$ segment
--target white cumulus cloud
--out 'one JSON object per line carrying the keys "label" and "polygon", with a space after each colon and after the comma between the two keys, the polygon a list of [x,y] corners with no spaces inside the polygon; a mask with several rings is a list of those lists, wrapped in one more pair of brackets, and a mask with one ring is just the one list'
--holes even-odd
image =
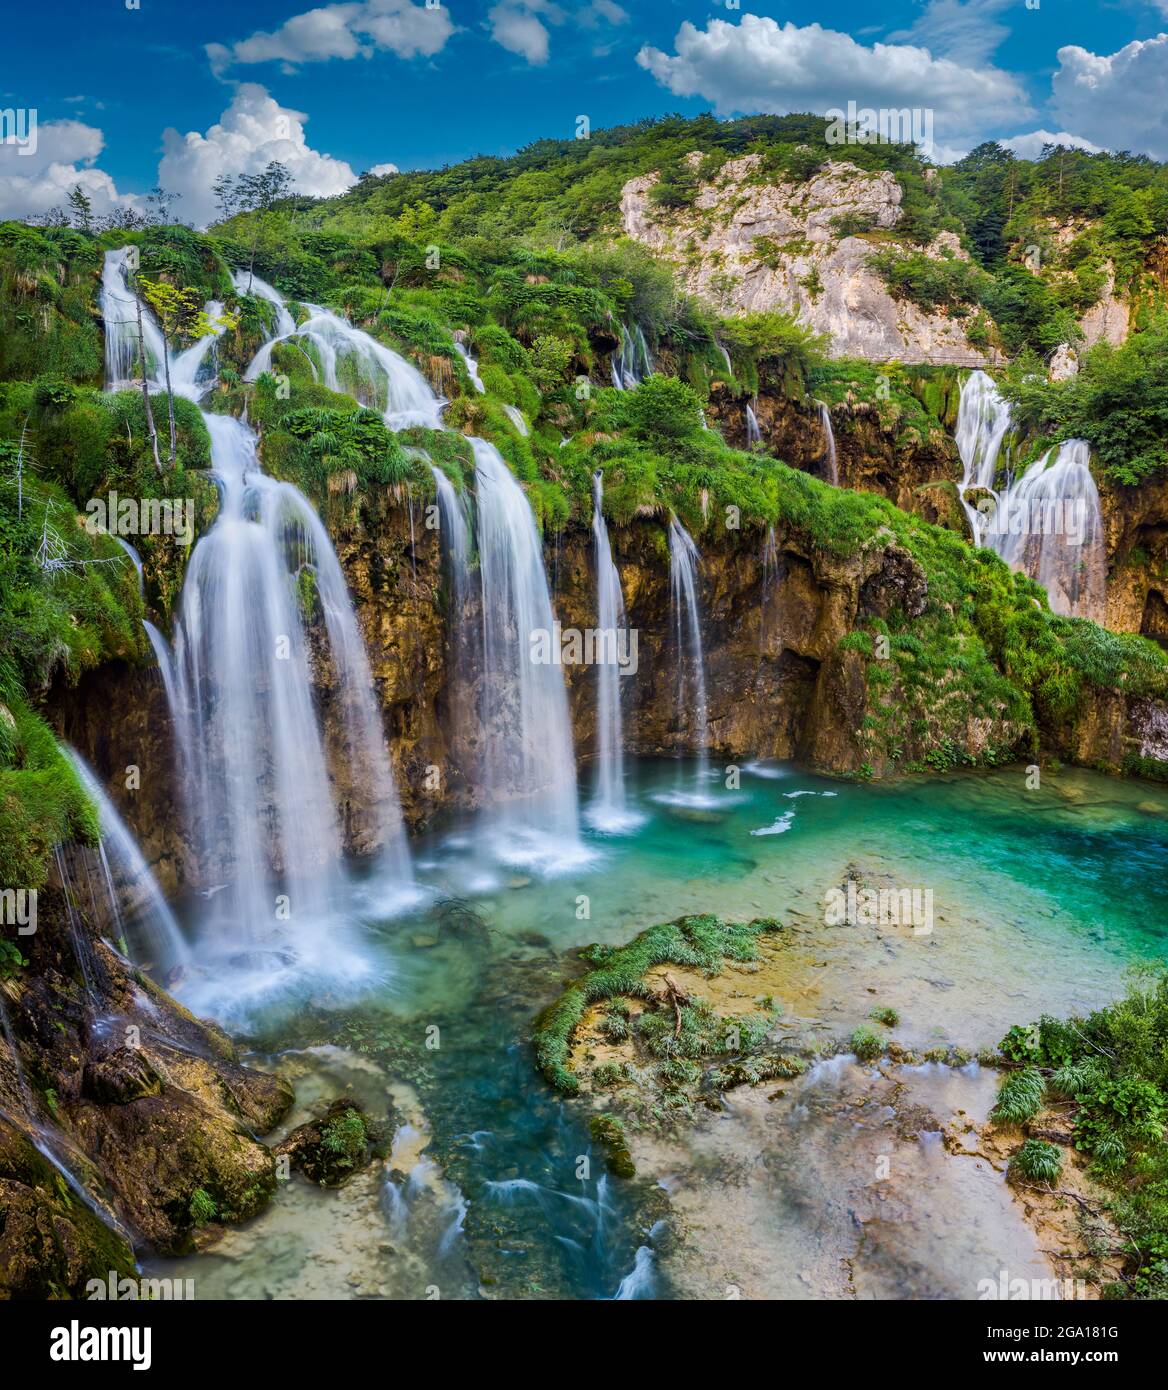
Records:
{"label": "white cumulus cloud", "polygon": [[0,142],[0,217],[21,218],[41,214],[54,207],[63,206],[70,191],[79,184],[90,199],[95,213],[100,215],[121,207],[141,207],[141,199],[119,193],[113,179],[94,165],[104,146],[102,130],[76,120],[67,119],[37,123],[26,143],[21,126],[21,143]]}
{"label": "white cumulus cloud", "polygon": [[967,65],[948,58],[935,58],[927,48],[904,44],[876,43],[869,48],[848,35],[813,24],[801,27],[746,13],[738,24],[712,18],[702,31],[686,20],[677,31],[672,55],[646,44],[637,55],[637,63],[677,96],[706,98],[721,115],[759,111],[777,114],[805,111],[822,112],[855,101],[858,107],[932,110],[935,140],[942,146],[967,145],[976,133],[1033,115],[1022,86],[1012,75],[989,64]]}
{"label": "white cumulus cloud", "polygon": [[446,4],[432,8],[407,0],[359,0],[354,3],[326,5],[291,18],[272,32],[259,31],[231,45],[212,43],[205,48],[214,69],[219,73],[234,65],[280,62],[287,71],[305,63],[370,56],[377,51],[389,51],[402,58],[431,57],[441,51],[455,29]]}
{"label": "white cumulus cloud", "polygon": [[1007,148],[1020,158],[1033,160],[1039,158],[1045,145],[1058,146],[1083,150],[1089,153],[1101,153],[1101,147],[1079,136],[1065,131],[1055,132],[1040,129],[1029,133],[1001,139],[998,143]]}
{"label": "white cumulus cloud", "polygon": [[1148,39],[1134,41],[1110,55],[1098,55],[1076,45],[1058,49],[1059,66],[1052,78],[1052,109],[1064,127],[1082,132],[1085,138],[1112,149],[1144,153],[1161,160],[1168,157],[1168,33]]}
{"label": "white cumulus cloud", "polygon": [[294,192],[327,197],[344,192],[358,181],[350,165],[309,147],[304,133],[305,114],[281,107],[262,85],[247,82],[238,87],[230,106],[204,134],[192,130],[184,135],[170,127],[163,134],[164,153],[159,165],[158,180],[163,187],[182,196],[175,212],[185,220],[204,226],[216,213],[211,187],[218,176],[260,172],[273,159],[287,166],[293,177]]}
{"label": "white cumulus cloud", "polygon": [[374,166],[367,171],[370,175],[377,177],[386,176],[400,172],[399,167],[392,163],[381,163]]}

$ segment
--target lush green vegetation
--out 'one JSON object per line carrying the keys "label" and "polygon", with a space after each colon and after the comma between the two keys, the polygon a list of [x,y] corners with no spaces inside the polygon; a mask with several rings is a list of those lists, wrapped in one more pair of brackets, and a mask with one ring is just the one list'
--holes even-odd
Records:
{"label": "lush green vegetation", "polygon": [[[623,947],[590,946],[581,954],[591,967],[583,977],[571,985],[537,1020],[533,1037],[538,1067],[551,1084],[568,1093],[576,1093],[580,1083],[569,1063],[574,1036],[590,1004],[623,997],[648,1000],[656,995],[646,976],[654,965],[673,964],[716,974],[725,960],[748,961],[756,959],[758,935],[779,929],[778,922],[762,918],[747,924],[726,923],[711,915],[701,914],[651,928]],[[689,1065],[695,1056],[706,1055],[716,1049],[717,1020],[697,1006],[688,1005],[681,1011],[681,1028],[677,1033],[674,1012],[655,1014],[647,1035],[657,1042],[657,1054],[679,1079],[689,1079]]]}
{"label": "lush green vegetation", "polygon": [[[1000,1045],[1003,1055],[1023,1068],[1008,1073],[1000,1088],[994,1119],[1023,1126],[1050,1100],[1072,1115],[1074,1148],[1090,1157],[1090,1171],[1109,1192],[1108,1209],[1126,1243],[1130,1269],[1123,1291],[1142,1298],[1168,1298],[1168,975],[1157,967],[1137,971],[1124,998],[1083,1018],[1057,1019],[1046,1016],[1031,1028],[1014,1027]],[[1023,1144],[1010,1164],[1033,1181],[1055,1182],[1061,1170],[1062,1154],[1054,1144],[1030,1138]]]}

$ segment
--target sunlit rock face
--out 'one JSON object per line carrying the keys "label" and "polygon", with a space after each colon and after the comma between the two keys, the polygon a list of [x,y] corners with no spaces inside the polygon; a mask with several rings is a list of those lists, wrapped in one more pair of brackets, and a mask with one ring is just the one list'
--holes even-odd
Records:
{"label": "sunlit rock face", "polygon": [[[732,314],[780,309],[815,330],[830,334],[832,354],[880,360],[976,366],[987,363],[987,353],[968,341],[961,323],[942,312],[928,313],[912,304],[894,299],[868,260],[875,246],[862,236],[842,235],[836,219],[861,221],[873,230],[893,231],[901,220],[901,188],[891,171],[866,172],[845,161],[833,161],[807,183],[752,182],[760,157],[748,155],[726,163],[712,182],[703,186],[691,208],[665,211],[654,206],[650,195],[658,174],[652,173],[629,180],[622,189],[621,210],[625,233],[675,262],[685,287]],[[968,259],[954,234],[942,233],[927,250],[928,255]]]}

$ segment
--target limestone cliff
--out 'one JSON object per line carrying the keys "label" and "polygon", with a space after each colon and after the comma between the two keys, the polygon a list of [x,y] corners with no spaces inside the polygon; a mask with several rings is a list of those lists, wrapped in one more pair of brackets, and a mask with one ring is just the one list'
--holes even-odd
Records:
{"label": "limestone cliff", "polygon": [[[780,309],[813,329],[830,335],[832,354],[872,359],[979,366],[987,364],[986,352],[968,341],[960,320],[894,299],[867,260],[877,247],[867,234],[842,234],[848,222],[885,235],[879,245],[887,246],[901,218],[901,188],[891,171],[866,172],[845,161],[832,161],[806,183],[760,181],[760,156],[746,155],[725,164],[712,182],[703,185],[691,207],[673,211],[657,208],[649,195],[658,178],[654,172],[628,180],[621,193],[623,231],[673,262],[685,287],[729,314]],[[927,253],[966,257],[954,236],[944,232]]]}

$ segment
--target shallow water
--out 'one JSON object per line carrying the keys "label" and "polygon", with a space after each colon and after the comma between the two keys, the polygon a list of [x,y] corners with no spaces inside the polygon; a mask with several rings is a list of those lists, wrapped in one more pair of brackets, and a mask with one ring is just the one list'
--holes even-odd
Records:
{"label": "shallow water", "polygon": [[[630,768],[629,801],[645,818],[634,836],[585,835],[589,858],[519,872],[481,853],[475,824],[449,825],[412,845],[426,900],[410,912],[379,913],[393,886],[357,880],[346,912],[365,924],[366,974],[358,989],[322,982],[243,1013],[218,982],[190,976],[177,992],[255,1039],[255,1064],[283,1071],[297,1086],[299,1124],[314,1104],[350,1090],[397,1131],[391,1157],[332,1194],[293,1179],[263,1216],[224,1237],[211,1253],[154,1268],[195,1279],[198,1297],[714,1297],[969,1297],[969,1270],[1042,1276],[1043,1260],[998,1173],[902,1130],[904,1105],[931,1110],[942,1125],[960,1111],[983,1115],[992,1099],[992,1073],[897,1068],[895,1078],[839,1061],[796,1082],[730,1093],[726,1109],[671,1139],[637,1138],[638,1179],[628,1184],[607,1178],[586,1134],[587,1102],[562,1102],[535,1073],[527,1040],[534,1015],[563,987],[568,950],[591,941],[624,942],[647,926],[691,912],[776,917],[789,928],[765,966],[784,1032],[830,1047],[866,1018],[874,1002],[896,1008],[902,1021],[889,1034],[910,1047],[992,1045],[1012,1023],[1094,1006],[1115,994],[1131,961],[1164,951],[1154,897],[1168,867],[1168,791],[1077,771],[1045,774],[1042,790],[1028,791],[1022,768],[873,786],[833,782],[776,765],[743,768],[736,791],[717,770],[698,806],[675,804],[676,763],[641,763]],[[825,924],[825,894],[847,877],[933,895],[929,926]],[[870,1171],[881,1153],[893,1155],[890,1182],[875,1185]]]}

